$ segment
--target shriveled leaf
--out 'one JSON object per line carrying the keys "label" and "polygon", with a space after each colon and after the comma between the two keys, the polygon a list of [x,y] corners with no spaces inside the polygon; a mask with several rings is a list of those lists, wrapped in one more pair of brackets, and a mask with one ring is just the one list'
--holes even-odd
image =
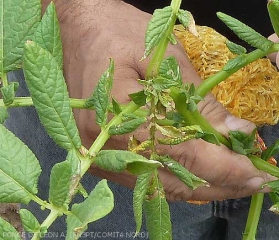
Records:
{"label": "shriveled leaf", "polygon": [[23,226],[25,230],[25,231],[33,233],[35,232],[39,232],[40,230],[40,224],[36,218],[29,210],[25,209],[20,209],[19,212],[20,218]]}
{"label": "shriveled leaf", "polygon": [[112,97],[112,102],[113,112],[116,114],[120,114],[122,111],[120,104],[113,98]]}
{"label": "shriveled leaf", "polygon": [[278,202],[272,206],[269,210],[277,214],[279,214],[279,202]]}
{"label": "shriveled leaf", "polygon": [[0,25],[0,75],[6,72],[20,68],[22,64],[22,58],[24,45],[26,41],[32,39],[34,33],[41,19],[41,0],[11,0],[13,1],[5,0],[0,0],[0,16],[1,20]]}
{"label": "shriveled leaf", "polygon": [[165,157],[160,158],[161,162],[174,174],[183,182],[190,188],[194,190],[195,189],[201,186],[209,186],[208,182],[196,176],[190,172],[183,166],[176,161],[170,158],[169,156],[165,156]]}
{"label": "shriveled leaf", "polygon": [[185,28],[189,30],[193,35],[198,36],[198,31],[197,33],[195,22],[193,17],[191,13],[191,12],[185,10],[179,9],[177,16],[177,17],[180,22],[184,27]]}
{"label": "shriveled leaf", "polygon": [[98,220],[104,217],[109,214],[112,210],[114,206],[114,199],[113,194],[109,188],[106,180],[101,180],[95,187],[88,197],[84,202],[78,204],[74,204],[71,211],[72,214],[67,216],[67,235],[66,240],[74,240],[78,238],[87,228],[88,224]]}
{"label": "shriveled leaf", "polygon": [[269,147],[265,150],[262,153],[261,158],[265,160],[268,160],[269,158],[274,156],[278,154],[279,152],[279,140],[277,140],[273,145]]}
{"label": "shriveled leaf", "polygon": [[226,41],[226,44],[229,50],[234,54],[240,55],[243,54],[244,54],[248,51],[245,48],[237,44],[230,41]]}
{"label": "shriveled leaf", "polygon": [[136,233],[139,233],[141,229],[142,223],[143,205],[146,195],[150,179],[151,179],[152,173],[144,173],[146,174],[139,175],[137,178],[136,184],[133,193],[133,206],[134,214],[136,225]]}
{"label": "shriveled leaf", "polygon": [[129,95],[129,96],[135,104],[140,105],[138,106],[143,106],[145,105],[147,101],[146,102],[147,97],[144,92],[143,90],[138,92],[130,94]]}
{"label": "shriveled leaf", "polygon": [[243,132],[239,131],[230,131],[229,134],[229,138],[231,142],[232,146],[232,150],[240,154],[246,155],[251,154],[258,152],[259,152],[259,149],[255,148],[254,144],[255,138],[255,129],[251,134],[247,134]]}
{"label": "shriveled leaf", "polygon": [[[146,218],[146,224],[149,234],[150,239],[163,240],[171,240],[172,238],[172,227],[170,219],[170,213],[168,203],[166,200],[162,185],[160,182],[157,182],[154,191],[150,192],[148,197],[147,198],[144,203],[144,210]],[[156,180],[159,181],[159,179]]]}
{"label": "shriveled leaf", "polygon": [[66,161],[59,163],[55,164],[51,171],[50,180],[49,198],[49,202],[58,207],[62,207],[69,202],[69,197],[71,181],[73,175],[72,172],[72,168],[71,164],[67,161]]}
{"label": "shriveled leaf", "polygon": [[133,119],[122,123],[120,124],[111,126],[108,131],[110,135],[121,135],[129,133],[134,131],[135,130],[146,121],[146,118],[141,117],[139,118]]}
{"label": "shriveled leaf", "polygon": [[171,25],[174,18],[176,17],[173,11],[171,6],[167,6],[166,8],[160,9],[155,10],[147,28],[145,40],[145,48],[144,57],[145,59],[158,44],[163,37],[165,36],[168,29]]}
{"label": "shriveled leaf", "polygon": [[74,148],[79,149],[81,146],[81,142],[70,104],[67,88],[64,79],[62,71],[56,60],[49,52],[33,42],[29,42],[25,45],[24,60],[24,71],[26,82],[30,91],[32,99],[40,119],[48,133],[58,145],[67,150]]}
{"label": "shriveled leaf", "polygon": [[62,45],[60,34],[60,28],[59,23],[56,12],[54,3],[52,1],[47,8],[40,23],[34,36],[34,41],[40,45],[43,48],[49,51],[55,59],[56,60],[58,65],[62,69],[63,64],[63,60]]}
{"label": "shriveled leaf", "polygon": [[101,77],[97,85],[94,90],[92,97],[92,101],[93,100],[96,113],[96,122],[99,126],[103,126],[105,125],[107,121],[107,117],[109,109],[110,103],[111,92],[113,80],[114,68],[114,61],[112,60],[111,59],[109,67]]}
{"label": "shriveled leaf", "polygon": [[5,121],[9,116],[8,112],[6,108],[7,107],[0,106],[0,124],[3,124]]}
{"label": "shriveled leaf", "polygon": [[117,172],[121,172],[127,170],[134,174],[139,175],[144,173],[149,172],[161,166],[159,162],[151,160],[149,160],[142,156],[135,153],[130,152],[122,150],[103,150],[99,152],[99,153],[96,157],[95,162],[97,166],[103,169],[110,171]]}
{"label": "shriveled leaf", "polygon": [[3,101],[6,106],[7,106],[13,103],[15,96],[15,83],[11,83],[7,86],[3,86],[1,89],[1,92],[3,97]]}
{"label": "shriveled leaf", "polygon": [[22,240],[22,239],[19,233],[11,224],[4,220],[5,219],[0,218],[0,239],[3,240]]}
{"label": "shriveled leaf", "polygon": [[0,125],[0,192],[0,202],[12,203],[13,202],[18,202],[27,204],[31,199],[33,195],[38,193],[37,186],[38,178],[41,172],[39,162],[29,148],[22,142],[12,133],[6,129],[3,125]]}
{"label": "shriveled leaf", "polygon": [[236,19],[230,16],[220,12],[217,13],[218,18],[224,22],[239,38],[245,41],[252,46],[259,49],[263,51],[268,51],[270,48],[274,43],[263,36],[248,26]]}

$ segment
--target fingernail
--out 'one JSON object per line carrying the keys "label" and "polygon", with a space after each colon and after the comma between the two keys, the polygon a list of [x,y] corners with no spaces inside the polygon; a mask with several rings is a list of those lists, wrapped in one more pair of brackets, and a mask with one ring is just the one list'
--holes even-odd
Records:
{"label": "fingernail", "polygon": [[262,187],[262,186],[265,182],[263,178],[259,177],[255,177],[250,179],[246,182],[245,186],[251,189],[256,189],[260,190]]}

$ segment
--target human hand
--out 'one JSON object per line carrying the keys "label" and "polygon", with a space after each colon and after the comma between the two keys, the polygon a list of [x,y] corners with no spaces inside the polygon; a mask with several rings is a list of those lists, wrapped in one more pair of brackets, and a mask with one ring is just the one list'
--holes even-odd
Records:
{"label": "human hand", "polygon": [[[86,98],[90,95],[99,78],[108,66],[110,57],[115,60],[115,69],[113,95],[119,102],[124,104],[130,101],[128,94],[139,91],[141,87],[136,80],[144,78],[148,60],[139,62],[144,52],[144,37],[147,24],[151,16],[121,1],[115,0],[108,0],[102,3],[98,0],[92,1],[70,1],[65,3],[57,1],[58,12],[60,17],[64,50],[64,70],[71,97]],[[169,155],[196,175],[206,180],[211,184],[210,188],[202,187],[192,191],[167,170],[160,168],[160,176],[169,200],[219,200],[229,198],[238,198],[253,194],[258,191],[263,183],[270,180],[270,176],[254,167],[247,157],[235,153],[224,146],[218,146],[199,140],[192,140],[178,146],[160,148],[162,152]],[[202,115],[220,132],[227,136],[229,130],[241,130],[249,134],[255,127],[252,123],[233,117],[215,99],[212,95],[208,95],[199,105]],[[83,142],[86,147],[90,146],[99,132],[98,127],[94,125],[94,111],[75,110],[75,115]],[[181,45],[169,46],[168,54],[176,57],[180,65],[184,81],[191,82],[198,85],[201,81],[191,65]],[[125,173],[121,175],[98,170],[94,167],[90,170],[95,174],[113,180],[131,188],[136,178]],[[110,138],[105,148],[114,149],[126,149],[127,143],[127,136],[119,136]],[[139,139],[143,139],[146,135],[145,130],[141,129],[136,134]]]}

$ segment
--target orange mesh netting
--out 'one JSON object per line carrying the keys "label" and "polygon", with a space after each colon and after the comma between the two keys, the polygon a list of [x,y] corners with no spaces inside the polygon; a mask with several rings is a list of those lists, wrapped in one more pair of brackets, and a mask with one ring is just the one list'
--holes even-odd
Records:
{"label": "orange mesh netting", "polygon": [[[275,66],[268,59],[264,58],[256,61],[248,65],[232,75],[213,89],[212,92],[221,103],[233,114],[237,116],[251,121],[258,125],[269,124],[276,124],[279,119],[279,74]],[[198,34],[197,37],[179,25],[175,26],[175,34],[184,47],[194,67],[202,79],[205,79],[219,71],[226,64],[228,60],[236,56],[227,48],[226,43],[227,39],[213,29],[205,26],[196,26]]]}

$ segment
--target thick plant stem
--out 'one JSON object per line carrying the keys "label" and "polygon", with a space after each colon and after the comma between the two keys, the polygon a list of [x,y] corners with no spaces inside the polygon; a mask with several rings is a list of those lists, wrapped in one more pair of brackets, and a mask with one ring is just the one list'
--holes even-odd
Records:
{"label": "thick plant stem", "polygon": [[271,175],[275,176],[275,177],[279,178],[279,168],[269,163],[258,157],[253,155],[250,155],[248,156],[251,161],[256,168],[258,168],[258,169],[268,173]]}
{"label": "thick plant stem", "polygon": [[259,221],[264,198],[264,193],[260,193],[253,195],[251,201],[248,217],[246,224],[245,230],[243,234],[243,240],[256,240],[256,236],[257,228]]}

